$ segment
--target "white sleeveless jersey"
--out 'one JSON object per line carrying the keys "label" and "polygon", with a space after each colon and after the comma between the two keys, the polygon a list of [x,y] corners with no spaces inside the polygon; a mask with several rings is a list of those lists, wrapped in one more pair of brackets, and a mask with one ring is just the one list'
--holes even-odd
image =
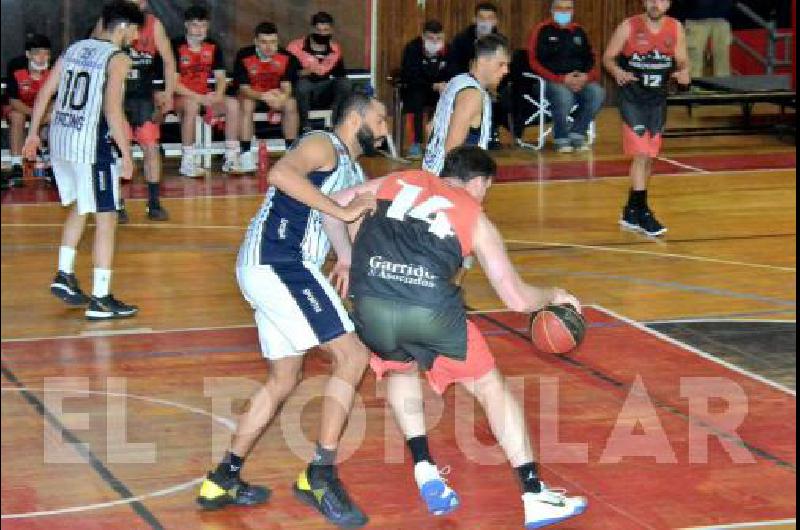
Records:
{"label": "white sleeveless jersey", "polygon": [[57,96],[54,103],[50,129],[49,142],[51,157],[65,161],[87,163],[113,160],[113,151],[103,107],[108,64],[112,56],[122,52],[119,47],[108,41],[91,38],[79,41],[71,45],[62,56],[62,69]]}
{"label": "white sleeveless jersey", "polygon": [[483,101],[483,112],[481,122],[480,132],[478,136],[469,135],[465,144],[477,145],[486,150],[491,137],[492,105],[491,98],[488,93],[471,74],[464,73],[456,76],[450,80],[440,98],[435,111],[430,139],[428,143],[422,165],[423,169],[436,175],[440,174],[444,164],[445,154],[445,143],[448,135],[451,117],[453,113],[457,95],[463,90],[469,88],[474,88],[480,91]]}
{"label": "white sleeveless jersey", "polygon": [[[251,221],[238,255],[237,267],[260,265],[272,265],[290,262],[309,262],[318,267],[322,266],[330,247],[329,240],[322,227],[322,213],[294,199],[272,186],[268,191],[265,201],[257,214]],[[329,138],[334,147],[337,157],[337,166],[331,171],[318,171],[308,174],[307,178],[324,194],[328,196],[343,189],[363,183],[365,179],[363,171],[359,164],[351,158],[346,147],[335,134],[321,131],[308,134],[322,134]]]}

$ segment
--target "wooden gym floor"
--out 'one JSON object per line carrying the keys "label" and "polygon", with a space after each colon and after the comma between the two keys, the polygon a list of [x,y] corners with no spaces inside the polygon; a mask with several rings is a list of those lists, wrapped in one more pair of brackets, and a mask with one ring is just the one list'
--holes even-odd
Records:
{"label": "wooden gym floor", "polygon": [[[466,276],[466,300],[523,404],[542,460],[544,480],[590,498],[588,513],[559,527],[575,529],[682,528],[796,528],[795,332],[796,306],[796,157],[794,143],[767,136],[668,139],[651,185],[651,206],[670,230],[664,239],[654,240],[620,230],[616,224],[628,185],[615,110],[607,109],[598,121],[600,138],[591,153],[571,156],[507,149],[496,154],[503,169],[484,206],[505,236],[513,261],[529,283],[565,286],[585,302],[590,328],[585,344],[565,357],[538,355],[526,339],[524,317],[504,311],[478,267]],[[243,230],[263,198],[263,183],[248,177],[224,177],[216,170],[205,179],[181,180],[170,160],[164,186],[170,221],[159,225],[145,220],[141,179],[126,187],[131,224],[119,227],[113,289],[117,297],[141,305],[141,315],[125,322],[87,323],[79,311],[66,309],[48,294],[64,214],[52,191],[35,182],[2,197],[2,478],[0,492],[3,528],[170,529],[329,528],[319,517],[292,499],[288,486],[301,468],[316,427],[325,358],[309,355],[305,383],[261,439],[245,467],[245,479],[273,487],[273,498],[265,507],[202,513],[193,504],[199,478],[218,458],[245,397],[265,375],[251,313],[238,292],[232,269]],[[400,436],[384,407],[385,385],[367,373],[343,446],[342,477],[371,519],[371,528],[520,528],[522,516],[516,479],[500,457],[483,415],[460,390],[450,388],[442,402],[429,394],[432,449],[440,465],[451,465],[450,481],[462,497],[462,507],[450,517],[432,519],[418,500]],[[736,109],[697,109],[690,120],[683,109],[670,110],[674,126],[723,121]],[[90,286],[91,228],[78,251],[77,273],[84,286]],[[406,167],[382,158],[363,162],[372,177]],[[692,389],[712,398],[699,402]]]}

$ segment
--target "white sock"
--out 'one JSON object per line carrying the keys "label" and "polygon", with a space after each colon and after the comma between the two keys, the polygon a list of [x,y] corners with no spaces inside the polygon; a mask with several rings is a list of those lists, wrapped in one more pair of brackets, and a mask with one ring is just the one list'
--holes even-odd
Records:
{"label": "white sock", "polygon": [[58,266],[58,270],[67,274],[71,274],[74,273],[74,264],[76,253],[76,249],[68,246],[60,246],[59,251]]}
{"label": "white sock", "polygon": [[182,146],[182,155],[183,159],[187,160],[191,160],[193,158],[194,154],[194,147],[192,146]]}
{"label": "white sock", "polygon": [[99,298],[107,296],[110,290],[110,283],[112,272],[111,270],[107,269],[94,268],[93,275],[93,296]]}

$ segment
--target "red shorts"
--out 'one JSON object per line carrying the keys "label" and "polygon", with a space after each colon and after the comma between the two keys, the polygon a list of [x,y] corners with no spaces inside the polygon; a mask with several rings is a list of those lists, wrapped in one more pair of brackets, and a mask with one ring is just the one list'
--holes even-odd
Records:
{"label": "red shorts", "polygon": [[[440,395],[444,393],[449,385],[455,382],[460,382],[476,380],[489,373],[495,366],[495,361],[486,341],[480,331],[474,323],[467,320],[467,348],[466,359],[462,361],[455,360],[441,355],[437,356],[431,369],[425,373],[432,388]],[[373,354],[370,360],[370,366],[375,373],[378,380],[382,379],[388,371],[407,371],[415,368],[416,362],[385,361]]]}
{"label": "red shorts", "polygon": [[651,158],[657,157],[661,150],[662,142],[662,134],[653,135],[650,131],[645,130],[643,134],[639,135],[634,132],[629,125],[623,122],[623,143],[624,153],[629,156],[647,156]]}
{"label": "red shorts", "polygon": [[156,146],[159,144],[160,136],[160,128],[158,124],[149,121],[144,123],[140,126],[134,129],[127,123],[127,133],[129,137],[143,147]]}

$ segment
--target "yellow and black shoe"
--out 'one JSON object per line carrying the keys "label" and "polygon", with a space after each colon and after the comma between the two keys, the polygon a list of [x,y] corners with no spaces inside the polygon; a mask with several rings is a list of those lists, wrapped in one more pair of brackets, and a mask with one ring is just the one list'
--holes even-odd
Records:
{"label": "yellow and black shoe", "polygon": [[271,492],[268,488],[261,486],[253,486],[243,481],[237,476],[220,478],[215,473],[209,473],[201,486],[197,502],[201,507],[207,510],[216,510],[228,505],[252,506],[265,503],[269,499]]}
{"label": "yellow and black shoe", "polygon": [[328,475],[310,473],[306,470],[301,473],[293,487],[294,494],[298,499],[319,511],[328,521],[341,528],[360,528],[368,522],[367,516],[351,501],[335,471]]}

